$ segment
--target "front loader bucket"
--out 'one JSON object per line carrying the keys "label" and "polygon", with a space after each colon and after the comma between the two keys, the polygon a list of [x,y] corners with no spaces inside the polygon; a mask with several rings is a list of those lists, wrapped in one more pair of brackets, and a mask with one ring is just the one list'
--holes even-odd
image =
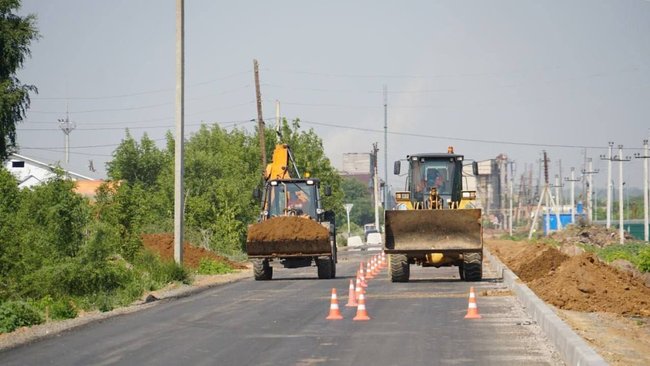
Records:
{"label": "front loader bucket", "polygon": [[473,250],[481,250],[482,243],[481,209],[442,209],[440,210],[393,210],[385,212],[385,248],[387,252],[432,251],[441,251],[456,250],[460,251]]}
{"label": "front loader bucket", "polygon": [[281,216],[268,219],[256,224],[250,225],[247,234],[246,250],[249,258],[262,257],[291,257],[314,256],[327,256],[332,254],[328,228],[309,218],[297,216]]}

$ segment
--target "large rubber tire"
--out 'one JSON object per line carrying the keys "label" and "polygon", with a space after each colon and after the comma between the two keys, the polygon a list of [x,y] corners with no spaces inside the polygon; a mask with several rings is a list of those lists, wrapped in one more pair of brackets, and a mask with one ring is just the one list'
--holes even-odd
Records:
{"label": "large rubber tire", "polygon": [[463,257],[464,257],[464,262],[461,268],[463,269],[464,276],[461,276],[462,279],[468,282],[473,281],[482,281],[482,253],[465,253]]}
{"label": "large rubber tire", "polygon": [[325,258],[320,258],[316,259],[316,263],[318,272],[318,279],[331,279],[335,278],[336,271],[335,267],[336,265],[331,257],[327,257]]}
{"label": "large rubber tire", "polygon": [[264,281],[271,280],[273,273],[273,269],[270,265],[268,260],[264,259],[256,259],[252,261],[253,265],[254,278],[258,281]]}
{"label": "large rubber tire", "polygon": [[389,256],[390,266],[389,271],[392,282],[408,282],[410,275],[410,266],[408,262],[408,257],[403,254],[390,254]]}
{"label": "large rubber tire", "polygon": [[460,279],[463,280],[465,280],[464,266],[462,262],[458,265]]}

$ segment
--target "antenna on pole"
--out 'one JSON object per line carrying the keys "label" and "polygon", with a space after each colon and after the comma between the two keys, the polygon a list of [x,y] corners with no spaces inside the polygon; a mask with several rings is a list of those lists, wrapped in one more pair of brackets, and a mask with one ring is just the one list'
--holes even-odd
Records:
{"label": "antenna on pole", "polygon": [[66,115],[65,119],[58,119],[59,124],[59,128],[63,131],[64,135],[64,140],[65,162],[69,164],[69,136],[70,132],[76,128],[76,123],[69,120],[69,115],[68,106],[66,102]]}

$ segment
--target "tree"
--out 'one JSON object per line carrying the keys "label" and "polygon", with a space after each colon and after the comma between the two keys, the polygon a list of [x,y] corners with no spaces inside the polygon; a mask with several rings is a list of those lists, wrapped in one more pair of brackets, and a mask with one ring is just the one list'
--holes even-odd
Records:
{"label": "tree", "polygon": [[0,160],[4,161],[16,148],[16,124],[22,121],[25,117],[30,104],[29,92],[38,92],[34,85],[21,84],[16,75],[16,71],[21,68],[26,57],[31,55],[29,48],[31,42],[39,37],[35,24],[36,20],[35,15],[20,17],[13,13],[20,8],[20,0],[0,0]]}
{"label": "tree", "polygon": [[353,178],[344,178],[342,181],[342,189],[344,193],[345,203],[351,203],[354,205],[350,215],[350,221],[362,227],[364,224],[374,222],[374,211],[371,196],[367,188],[364,184]]}
{"label": "tree", "polygon": [[145,132],[139,143],[133,138],[127,128],[125,138],[113,153],[113,160],[107,163],[107,173],[110,178],[114,180],[124,180],[131,184],[141,183],[145,188],[149,188],[155,185],[159,175],[165,164],[165,155],[157,147],[154,141],[150,139]]}

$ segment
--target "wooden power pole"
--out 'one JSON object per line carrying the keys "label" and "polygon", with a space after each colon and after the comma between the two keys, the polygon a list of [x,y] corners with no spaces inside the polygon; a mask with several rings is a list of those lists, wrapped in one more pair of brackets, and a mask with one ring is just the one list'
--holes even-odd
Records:
{"label": "wooden power pole", "polygon": [[259,79],[259,73],[258,62],[255,58],[253,61],[254,67],[254,75],[255,83],[256,95],[258,122],[258,131],[260,143],[261,155],[262,173],[266,167],[266,160],[265,136],[264,134],[265,126],[262,113],[262,106],[260,86]]}

